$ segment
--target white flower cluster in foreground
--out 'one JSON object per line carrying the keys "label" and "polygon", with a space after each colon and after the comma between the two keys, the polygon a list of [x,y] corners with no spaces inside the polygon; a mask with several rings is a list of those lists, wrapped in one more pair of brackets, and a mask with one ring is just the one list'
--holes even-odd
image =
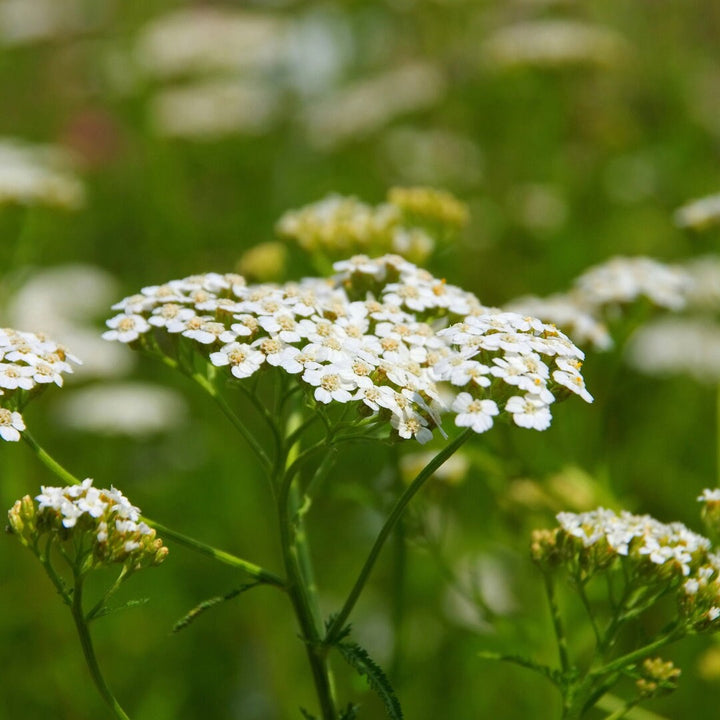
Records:
{"label": "white flower cluster in foreground", "polygon": [[[690,530],[680,522],[665,524],[647,515],[635,515],[623,510],[619,515],[610,510],[600,508],[593,511],[578,514],[566,512],[557,515],[560,526],[554,532],[536,531],[533,552],[535,561],[565,564],[572,572],[580,572],[586,577],[616,567],[616,561],[621,564],[626,581],[631,584],[639,605],[645,608],[669,592],[675,596],[683,620],[688,630],[695,632],[720,629],[720,555],[712,551],[710,540]],[[700,499],[709,502],[718,495],[713,491],[706,491]]]}
{"label": "white flower cluster in foreground", "polygon": [[448,383],[452,397],[450,403],[457,426],[467,426],[479,433],[490,429],[497,415],[507,412],[518,426],[543,430],[551,423],[550,407],[557,397],[574,393],[591,402],[580,371],[583,353],[554,327],[532,318],[485,307],[473,295],[436,278],[399,257],[388,255],[374,260],[362,255],[335,264],[336,275],[329,280],[312,278],[283,285],[247,285],[240,275],[210,273],[147,288],[113,306],[122,312],[109,320],[105,339],[177,353],[179,343],[190,341],[216,367],[225,367],[234,378],[243,379],[272,366],[298,378],[317,404],[350,403],[363,404],[365,412],[391,423],[400,437],[428,441],[445,408],[438,383]]}
{"label": "white flower cluster in foreground", "polygon": [[167,552],[153,529],[140,520],[140,508],[134,507],[118,489],[95,489],[92,479],[87,478],[81,484],[62,487],[43,486],[39,495],[33,500],[29,496],[17,501],[9,513],[10,528],[27,547],[36,547],[41,536],[47,533],[54,533],[63,541],[73,539],[79,543],[81,535],[90,539],[92,546],[92,561],[95,566],[117,562],[128,563],[133,569],[161,563]]}
{"label": "white flower cluster in foreground", "polygon": [[31,396],[50,384],[63,385],[63,374],[73,372],[71,363],[80,364],[79,360],[64,348],[42,335],[5,328],[0,328],[0,438],[9,441],[18,441],[25,425],[20,412]]}

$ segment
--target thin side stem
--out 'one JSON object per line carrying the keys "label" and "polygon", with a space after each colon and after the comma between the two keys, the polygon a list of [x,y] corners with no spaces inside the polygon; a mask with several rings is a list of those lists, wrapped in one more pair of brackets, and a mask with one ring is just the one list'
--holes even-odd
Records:
{"label": "thin side stem", "polygon": [[259,582],[285,589],[285,582],[282,578],[258,565],[173,530],[162,524],[142,515],[142,520],[162,534],[164,538],[169,538],[182,545],[199,553],[217,560],[222,563],[242,570]]}
{"label": "thin side stem", "polygon": [[80,480],[66,469],[46,452],[33,438],[29,431],[26,430],[21,433],[21,437],[32,449],[40,461],[62,480],[69,484],[80,484]]}
{"label": "thin side stem", "polygon": [[435,456],[420,472],[399,498],[382,527],[371,550],[345,603],[328,628],[324,642],[330,645],[337,639],[354,607],[381,552],[385,543],[404,511],[407,505],[432,475],[451,455],[455,453],[470,436],[473,430],[467,429]]}
{"label": "thin side stem", "polygon": [[103,676],[98,663],[94,650],[88,626],[82,610],[82,577],[75,573],[75,585],[71,610],[72,614],[79,636],[84,656],[94,683],[103,699],[118,720],[131,720],[125,712],[114,696]]}

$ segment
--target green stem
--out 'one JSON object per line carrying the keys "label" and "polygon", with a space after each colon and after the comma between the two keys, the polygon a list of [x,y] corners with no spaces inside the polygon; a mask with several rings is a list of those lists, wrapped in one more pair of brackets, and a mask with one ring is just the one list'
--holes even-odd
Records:
{"label": "green stem", "polygon": [[554,633],[555,635],[561,670],[563,675],[567,675],[571,667],[569,657],[567,643],[567,639],[558,605],[555,595],[553,580],[550,573],[543,573],[546,593],[550,609]]}
{"label": "green stem", "polygon": [[38,444],[26,429],[20,434],[23,439],[32,449],[40,461],[44,464],[57,476],[69,484],[80,484],[80,480],[67,470],[55,460]]}
{"label": "green stem", "polygon": [[663,647],[682,638],[686,633],[684,627],[678,626],[665,633],[653,642],[641,648],[626,654],[598,668],[591,670],[590,676],[597,677],[617,671],[622,669],[628,665],[644,658]]}
{"label": "green stem", "polygon": [[324,642],[329,645],[336,641],[357,601],[388,537],[399,520],[408,504],[429,478],[450,456],[456,452],[469,437],[473,430],[467,429],[435,456],[420,472],[399,498],[382,527],[353,587],[350,592],[342,608],[334,618],[327,631]]}
{"label": "green stem", "polygon": [[309,590],[301,569],[300,551],[294,526],[294,517],[290,500],[293,473],[283,472],[277,503],[282,554],[287,576],[286,589],[290,598],[305,646],[321,711],[322,720],[337,720],[337,712],[327,658],[327,650],[322,643]]}
{"label": "green stem", "polygon": [[276,586],[284,590],[286,584],[282,578],[260,566],[173,530],[162,524],[142,515],[142,520],[162,534],[163,538],[169,538],[182,545],[199,553],[212,558],[222,563],[242,570],[259,582]]}
{"label": "green stem", "polygon": [[75,585],[71,610],[72,614],[79,636],[84,655],[93,680],[103,699],[118,720],[130,720],[128,716],[117,701],[105,680],[100,669],[94,650],[88,626],[82,610],[82,586],[83,578],[75,572]]}

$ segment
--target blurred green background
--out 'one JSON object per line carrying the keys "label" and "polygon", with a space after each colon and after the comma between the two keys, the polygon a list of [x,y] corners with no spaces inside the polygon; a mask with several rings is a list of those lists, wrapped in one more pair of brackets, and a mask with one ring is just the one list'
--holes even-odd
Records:
{"label": "blurred green background", "polygon": [[[460,240],[435,254],[428,268],[492,306],[522,295],[563,291],[586,268],[615,254],[644,254],[672,262],[717,251],[719,233],[682,231],[673,224],[673,210],[690,199],[720,191],[720,5],[715,1],[396,0],[385,2],[195,2],[95,0],[0,0],[0,136],[70,151],[85,194],[83,205],[71,209],[0,196],[0,320],[8,326],[50,285],[41,272],[74,263],[102,269],[103,304],[81,285],[64,285],[73,314],[98,336],[111,303],[148,285],[199,272],[236,270],[245,250],[271,239],[280,214],[338,191],[377,204],[394,185],[430,185],[448,189],[469,205],[473,218]],[[572,402],[558,408],[552,428],[541,435],[499,426],[468,449],[468,474],[461,483],[435,481],[410,511],[402,539],[387,549],[353,619],[356,636],[390,673],[409,720],[444,718],[556,718],[559,704],[553,689],[527,671],[478,659],[482,649],[513,650],[552,662],[553,651],[541,580],[526,555],[531,528],[551,525],[554,512],[611,505],[699,527],[695,496],[716,484],[716,388],[684,378],[653,379],[625,367],[621,347],[611,353],[589,355],[583,370],[596,404]],[[113,356],[63,391],[50,391],[25,413],[34,435],[70,470],[103,486],[116,485],[152,518],[274,569],[280,568],[270,496],[255,463],[213,405],[188,383],[147,359],[119,360]],[[98,653],[118,698],[136,720],[299,718],[298,705],[315,708],[310,679],[286,600],[264,587],[212,610],[179,635],[170,635],[173,623],[203,599],[230,591],[244,581],[237,574],[170,544],[171,556],[161,568],[134,577],[124,596],[149,598],[149,604],[106,619],[94,628]],[[4,718],[88,720],[107,716],[87,674],[68,612],[29,553],[8,537],[0,547],[0,686]],[[381,470],[390,450],[382,446],[346,456],[308,517],[325,612],[337,609],[368,549],[394,487]],[[174,390],[173,424],[139,434],[71,429],[64,397],[130,377]],[[668,652],[684,670],[679,691],[651,706],[665,718],[712,717],[720,700],[720,646],[700,638]],[[6,444],[0,449],[1,506],[55,481],[25,447]],[[362,718],[382,718],[382,706],[348,670],[336,664],[343,696],[360,700]],[[406,568],[402,620],[389,598],[399,566]],[[311,272],[311,265],[296,253],[286,269],[292,279]]]}

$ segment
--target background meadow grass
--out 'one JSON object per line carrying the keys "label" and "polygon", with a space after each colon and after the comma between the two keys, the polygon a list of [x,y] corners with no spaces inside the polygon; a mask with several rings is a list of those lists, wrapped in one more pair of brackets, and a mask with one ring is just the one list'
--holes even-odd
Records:
{"label": "background meadow grass", "polygon": [[[616,254],[644,254],[671,262],[718,251],[719,231],[685,232],[673,224],[673,210],[690,199],[720,191],[720,5],[713,0],[638,2],[444,1],[242,3],[243,17],[270,22],[273,53],[222,72],[224,82],[257,84],[272,107],[265,116],[237,119],[225,132],[186,137],[169,136],[154,113],[161,93],[189,87],[218,73],[183,70],[170,78],[154,77],[138,49],[149,22],[178,9],[241,11],[241,4],[58,0],[60,29],[32,34],[12,12],[20,0],[0,0],[0,135],[64,147],[74,152],[87,197],[79,211],[0,202],[0,320],[7,326],[18,290],[44,269],[75,263],[100,267],[115,279],[115,301],[147,285],[199,272],[235,270],[244,251],[274,237],[273,226],[282,213],[338,191],[377,204],[390,186],[424,184],[447,188],[468,204],[473,218],[460,240],[436,253],[427,268],[493,306],[521,295],[561,292],[587,267]],[[648,378],[626,367],[621,347],[607,354],[589,352],[583,372],[596,403],[558,406],[552,428],[540,435],[500,426],[468,447],[469,469],[462,483],[435,482],[416,500],[404,525],[406,548],[388,546],[354,618],[354,632],[391,674],[408,718],[556,718],[560,702],[550,686],[527,671],[478,659],[480,649],[511,650],[552,662],[553,648],[541,580],[526,555],[531,529],[550,525],[557,510],[585,510],[601,504],[700,527],[695,496],[717,483],[717,388],[685,378]],[[149,597],[148,604],[108,618],[94,628],[98,653],[115,692],[134,720],[299,718],[298,705],[314,708],[311,683],[289,610],[280,594],[263,587],[214,609],[176,636],[172,624],[200,601],[241,585],[238,575],[171,544],[166,564],[136,577],[123,589],[125,597]],[[271,499],[258,467],[208,398],[149,359],[138,358],[128,376],[176,390],[188,407],[171,428],[139,437],[69,430],[61,418],[63,397],[103,383],[78,373],[77,382],[32,403],[25,416],[35,436],[74,473],[118,488],[160,522],[274,569],[280,568]],[[0,545],[0,688],[7,717],[88,720],[106,716],[87,674],[69,615],[31,555],[9,538]],[[383,473],[383,462],[395,448],[348,451],[308,518],[325,613],[337,608],[355,577],[397,481]],[[502,63],[492,52],[500,30],[550,19],[582,22],[611,32],[615,48],[606,56],[556,63]],[[710,717],[720,701],[720,646],[702,637],[667,652],[684,671],[678,692],[650,706],[666,718]],[[368,119],[343,135],[317,108],[339,106],[342,90],[414,63],[425,69],[420,91],[399,109],[395,91],[365,101]],[[6,444],[0,450],[1,506],[55,481],[25,447]],[[341,695],[362,697],[361,717],[382,717],[382,707],[357,678],[338,666]],[[288,264],[286,277],[299,278],[313,270],[297,251]],[[579,608],[571,607],[579,649],[590,635]],[[405,572],[404,605],[393,606],[393,584],[401,566]],[[100,335],[110,307],[91,307],[88,321]],[[477,586],[487,608],[483,612],[462,598]],[[401,639],[402,657],[393,656],[393,626]]]}

